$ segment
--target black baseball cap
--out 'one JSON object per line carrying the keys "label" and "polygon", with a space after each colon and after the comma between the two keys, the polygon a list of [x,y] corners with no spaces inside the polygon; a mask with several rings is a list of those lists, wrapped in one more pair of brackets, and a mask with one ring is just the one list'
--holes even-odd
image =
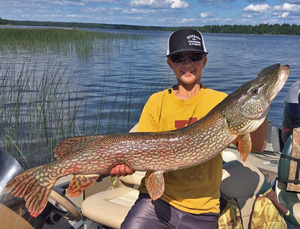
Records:
{"label": "black baseball cap", "polygon": [[204,52],[202,53],[208,54],[205,47],[204,40],[202,35],[198,30],[190,29],[180,29],[180,30],[173,32],[169,37],[168,41],[168,45],[167,56],[180,52],[187,51]]}

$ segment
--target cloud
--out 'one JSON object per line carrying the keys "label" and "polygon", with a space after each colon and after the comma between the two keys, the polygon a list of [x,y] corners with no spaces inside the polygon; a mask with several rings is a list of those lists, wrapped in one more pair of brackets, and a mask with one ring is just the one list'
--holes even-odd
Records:
{"label": "cloud", "polygon": [[86,18],[88,17],[84,15],[72,14],[67,14],[66,17],[69,18]]}
{"label": "cloud", "polygon": [[180,9],[184,9],[188,8],[189,5],[188,2],[187,2],[183,0],[131,0],[130,3],[131,6],[146,6],[158,8],[165,8]]}
{"label": "cloud", "polygon": [[244,23],[248,24],[252,23],[256,23],[251,19],[242,19],[241,22]]}
{"label": "cloud", "polygon": [[278,15],[278,18],[287,18],[285,17],[289,16],[290,13],[289,12],[285,12],[280,15]]}
{"label": "cloud", "polygon": [[200,18],[210,18],[214,16],[214,14],[210,12],[202,12],[200,13],[199,14]]}
{"label": "cloud", "polygon": [[87,13],[103,13],[103,15],[106,11],[106,13],[110,13],[112,11],[108,10],[106,9],[108,8],[100,7],[96,7],[94,8],[86,8],[82,10],[82,12]]}
{"label": "cloud", "polygon": [[230,2],[234,2],[237,0],[197,0],[204,3],[222,3],[225,2],[223,3]]}
{"label": "cloud", "polygon": [[265,2],[265,0],[246,0],[246,2]]}
{"label": "cloud", "polygon": [[[251,14],[243,14],[243,17],[248,18],[252,18],[254,16]],[[244,18],[243,20],[245,20]]]}
{"label": "cloud", "polygon": [[118,2],[114,0],[82,0],[82,2],[87,3],[105,3],[112,4]]}
{"label": "cloud", "polygon": [[273,10],[276,11],[280,11],[295,12],[300,11],[300,5],[294,4],[285,3],[282,5],[278,5],[274,6]]}
{"label": "cloud", "polygon": [[286,22],[292,23],[299,24],[300,18],[300,5],[296,4],[285,3],[281,5],[277,5],[273,7],[273,16],[276,16],[278,19],[283,20]]}
{"label": "cloud", "polygon": [[256,5],[252,4],[250,5],[249,5],[243,9],[243,11],[250,12],[260,13],[264,13],[266,12],[270,9],[272,8],[267,4],[258,4]]}
{"label": "cloud", "polygon": [[53,1],[49,3],[55,5],[71,6],[84,6],[84,3],[75,1],[68,1],[65,0],[61,1]]}
{"label": "cloud", "polygon": [[182,9],[180,8],[184,9],[188,8],[189,4],[185,1],[179,0],[166,0],[167,3],[171,4],[171,8],[174,9]]}
{"label": "cloud", "polygon": [[143,17],[139,16],[141,17],[130,17],[130,19],[135,20],[143,20],[145,18]]}
{"label": "cloud", "polygon": [[[74,5],[83,6],[87,4],[95,3],[98,4],[113,4],[117,3],[117,0],[58,0],[54,1],[49,1],[50,4],[65,5]],[[46,0],[39,0],[40,2]],[[35,0],[31,0],[34,2],[35,2]],[[47,3],[47,2],[48,1],[44,2]]]}
{"label": "cloud", "polygon": [[62,18],[62,15],[58,14],[52,14],[54,13],[50,14],[44,14],[39,16],[42,18],[47,19]]}
{"label": "cloud", "polygon": [[142,6],[152,6],[156,4],[157,4],[156,0],[131,0],[130,3],[131,5]]}
{"label": "cloud", "polygon": [[133,9],[123,9],[122,8],[121,13],[128,14],[146,14],[155,13],[155,10],[142,10],[131,8]]}
{"label": "cloud", "polygon": [[193,22],[197,20],[198,19],[193,18],[187,19],[188,18],[183,18],[181,21],[181,23]]}

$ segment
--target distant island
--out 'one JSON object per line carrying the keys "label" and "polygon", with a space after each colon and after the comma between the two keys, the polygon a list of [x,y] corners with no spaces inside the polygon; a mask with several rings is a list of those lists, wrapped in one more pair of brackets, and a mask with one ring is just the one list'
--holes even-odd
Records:
{"label": "distant island", "polygon": [[[245,34],[259,34],[282,35],[300,35],[300,25],[284,23],[285,24],[261,24],[253,26],[251,25],[215,25],[195,26],[191,27],[205,33],[222,33]],[[128,25],[120,24],[114,24],[92,23],[70,22],[63,22],[41,21],[25,21],[9,20],[0,18],[0,25],[30,26],[48,26],[55,27],[78,28],[83,28],[106,29],[111,29],[134,30],[141,30],[164,31],[172,31],[185,27],[171,27],[149,26]]]}

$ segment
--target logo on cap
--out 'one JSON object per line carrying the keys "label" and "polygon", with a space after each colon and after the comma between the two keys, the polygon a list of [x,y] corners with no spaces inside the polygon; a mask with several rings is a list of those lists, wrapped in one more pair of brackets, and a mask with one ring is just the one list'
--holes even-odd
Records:
{"label": "logo on cap", "polygon": [[188,36],[187,35],[188,44],[191,46],[202,46],[201,39],[199,36],[193,34]]}

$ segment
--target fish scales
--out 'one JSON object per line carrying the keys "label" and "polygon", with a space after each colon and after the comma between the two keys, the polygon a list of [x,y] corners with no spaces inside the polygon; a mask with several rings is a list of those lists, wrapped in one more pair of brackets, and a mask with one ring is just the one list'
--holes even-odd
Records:
{"label": "fish scales", "polygon": [[149,171],[146,178],[146,186],[152,199],[155,200],[162,195],[164,186],[163,172],[186,168],[205,162],[218,154],[237,138],[239,149],[244,161],[251,151],[251,142],[250,133],[256,130],[262,123],[267,115],[270,104],[283,86],[289,74],[289,66],[277,64],[263,69],[256,78],[244,84],[227,97],[203,118],[180,130],[154,133],[137,133],[76,137],[64,140],[54,149],[54,155],[58,160],[50,164],[30,169],[14,177],[6,186],[15,196],[25,198],[27,207],[32,216],[37,216],[45,207],[51,190],[57,179],[70,174],[74,175],[68,189],[68,195],[77,196],[94,183],[100,174],[108,174],[115,165],[125,164],[134,170]]}

